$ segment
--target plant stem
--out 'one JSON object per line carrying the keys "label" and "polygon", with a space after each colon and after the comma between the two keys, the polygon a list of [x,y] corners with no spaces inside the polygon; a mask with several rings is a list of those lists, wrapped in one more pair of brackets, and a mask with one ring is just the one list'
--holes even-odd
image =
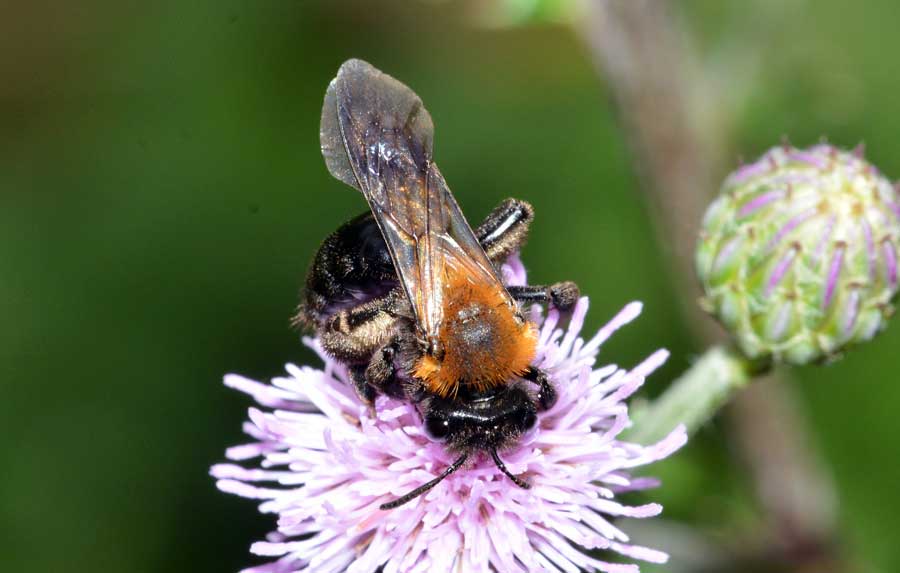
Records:
{"label": "plant stem", "polygon": [[684,424],[690,434],[713,417],[732,397],[736,392],[745,387],[752,377],[752,365],[739,353],[723,346],[713,346],[679,378],[656,400],[636,409],[633,415],[634,425],[625,434],[624,439],[643,444],[651,444],[663,438],[680,424]]}
{"label": "plant stem", "polygon": [[[610,91],[632,151],[635,167],[659,226],[661,243],[671,254],[673,276],[682,291],[687,322],[703,345],[722,342],[723,333],[693,303],[697,295],[692,269],[692,249],[703,210],[723,172],[723,160],[733,149],[732,127],[737,123],[736,114],[746,93],[729,102],[737,84],[750,81],[739,65],[730,65],[725,76],[693,50],[690,38],[679,23],[678,3],[655,0],[589,0],[585,17],[578,21],[587,46]],[[763,531],[767,539],[783,542],[777,547],[770,543],[759,555],[764,570],[823,571],[822,558],[835,562],[827,571],[846,571],[854,568],[840,558],[840,538],[836,518],[836,495],[806,428],[808,423],[795,403],[785,402],[790,381],[783,370],[773,374],[779,383],[756,383],[740,395],[730,410],[736,441],[749,468],[768,522]],[[694,430],[748,381],[750,373],[723,348],[715,348],[701,358],[694,367],[640,417],[630,435],[638,441],[663,434],[681,420]],[[740,60],[747,61],[760,57],[765,38],[740,44]],[[759,427],[777,427],[780,449],[760,447]],[[771,483],[777,483],[789,496],[768,495]],[[790,3],[783,0],[764,4],[779,9]],[[785,20],[779,17],[765,17],[769,24]],[[699,388],[697,398],[691,395],[695,386]],[[770,28],[762,24],[753,30]]]}

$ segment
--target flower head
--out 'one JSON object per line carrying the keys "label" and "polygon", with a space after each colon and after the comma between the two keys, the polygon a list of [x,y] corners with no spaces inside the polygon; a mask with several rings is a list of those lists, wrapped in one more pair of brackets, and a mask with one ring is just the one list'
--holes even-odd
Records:
{"label": "flower head", "polygon": [[697,270],[705,290],[704,304],[734,335],[742,351],[750,358],[770,357],[799,365],[834,355],[850,345],[870,339],[884,327],[893,310],[891,302],[898,290],[897,258],[900,247],[900,200],[894,186],[858,154],[844,152],[824,143],[803,151],[788,146],[773,148],[754,164],[743,166],[726,179],[719,197],[711,204],[705,216],[696,255]]}
{"label": "flower head", "polygon": [[[223,491],[262,501],[261,511],[278,514],[278,528],[266,541],[253,544],[251,552],[278,559],[247,571],[260,572],[372,573],[382,567],[385,573],[588,571],[639,572],[637,565],[605,562],[593,550],[603,550],[650,562],[665,562],[666,554],[633,544],[613,522],[619,517],[651,518],[662,511],[657,503],[631,507],[615,501],[616,493],[652,487],[654,480],[632,477],[631,469],[666,457],[687,442],[681,427],[659,443],[648,447],[620,441],[616,436],[630,424],[625,401],[668,356],[662,349],[628,372],[613,365],[594,367],[600,345],[618,328],[636,318],[641,305],[631,303],[587,342],[579,336],[589,302],[580,300],[565,330],[554,310],[543,319],[537,306],[531,312],[540,329],[536,365],[548,372],[560,393],[556,405],[539,417],[538,426],[503,456],[509,470],[527,477],[533,487],[522,490],[500,473],[490,458],[477,457],[426,494],[399,508],[384,512],[378,506],[432,479],[454,461],[454,456],[426,437],[413,404],[382,396],[371,409],[360,403],[348,382],[346,369],[323,353],[315,340],[305,341],[322,357],[324,368],[287,366],[288,375],[264,384],[235,375],[226,376],[225,384],[249,394],[265,409],[252,408],[245,429],[254,442],[227,450],[231,463],[216,465],[210,471]],[[503,268],[509,284],[524,284],[524,269],[516,258]]]}

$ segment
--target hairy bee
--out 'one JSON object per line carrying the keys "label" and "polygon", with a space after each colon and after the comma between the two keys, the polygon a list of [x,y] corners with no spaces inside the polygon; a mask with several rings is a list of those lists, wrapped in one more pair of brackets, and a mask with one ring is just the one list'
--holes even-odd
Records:
{"label": "hairy bee", "polygon": [[482,451],[490,455],[500,470],[522,488],[529,484],[506,469],[498,454],[536,424],[538,413],[552,406],[557,395],[546,374],[531,365],[537,346],[536,326],[523,317],[521,303],[549,303],[568,310],[578,298],[578,287],[569,281],[547,286],[504,286],[498,272],[499,265],[524,243],[534,212],[528,202],[505,199],[473,232],[432,158],[433,122],[418,96],[405,85],[361,60],[349,60],[343,64],[325,94],[320,133],[322,153],[331,175],[363,193],[371,210],[346,222],[322,243],[309,272],[298,320],[313,324],[326,351],[347,365],[356,390],[361,399],[371,404],[379,392],[409,400],[419,411],[426,434],[460,456],[436,478],[381,508],[396,508],[427,491],[464,464],[469,455]]}

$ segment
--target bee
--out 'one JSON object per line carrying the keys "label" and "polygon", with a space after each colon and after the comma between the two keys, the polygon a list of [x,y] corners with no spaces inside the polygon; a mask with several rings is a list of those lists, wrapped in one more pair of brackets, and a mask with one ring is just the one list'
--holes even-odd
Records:
{"label": "bee", "polygon": [[439,476],[380,508],[398,507],[433,488],[478,452],[488,453],[499,470],[521,488],[529,487],[528,482],[508,470],[497,453],[512,445],[536,424],[538,414],[554,405],[557,393],[545,372],[531,365],[536,354],[537,327],[523,315],[521,304],[546,303],[565,311],[578,300],[578,287],[570,281],[546,286],[504,286],[498,266],[523,245],[535,213],[525,201],[507,198],[474,230],[470,227],[433,159],[433,122],[419,97],[404,84],[361,60],[345,61],[325,92],[319,140],[327,168],[335,178],[363,193],[370,210],[346,222],[323,242],[312,262],[296,321],[313,325],[326,352],[346,365],[357,395],[371,406],[379,393],[407,400],[416,406],[426,435],[459,456]]}

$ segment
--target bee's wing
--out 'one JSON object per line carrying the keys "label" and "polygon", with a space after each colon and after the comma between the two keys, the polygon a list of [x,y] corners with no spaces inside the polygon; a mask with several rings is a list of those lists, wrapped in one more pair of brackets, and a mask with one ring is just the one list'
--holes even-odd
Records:
{"label": "bee's wing", "polygon": [[492,283],[503,289],[498,276],[464,217],[432,158],[433,123],[420,98],[404,84],[360,60],[349,60],[342,65],[337,76],[329,86],[325,97],[320,134],[322,150],[329,171],[337,178],[361,191],[367,200],[389,248],[395,267],[416,315],[417,322],[426,336],[437,334],[443,317],[443,288],[447,272],[458,272],[474,283]]}

